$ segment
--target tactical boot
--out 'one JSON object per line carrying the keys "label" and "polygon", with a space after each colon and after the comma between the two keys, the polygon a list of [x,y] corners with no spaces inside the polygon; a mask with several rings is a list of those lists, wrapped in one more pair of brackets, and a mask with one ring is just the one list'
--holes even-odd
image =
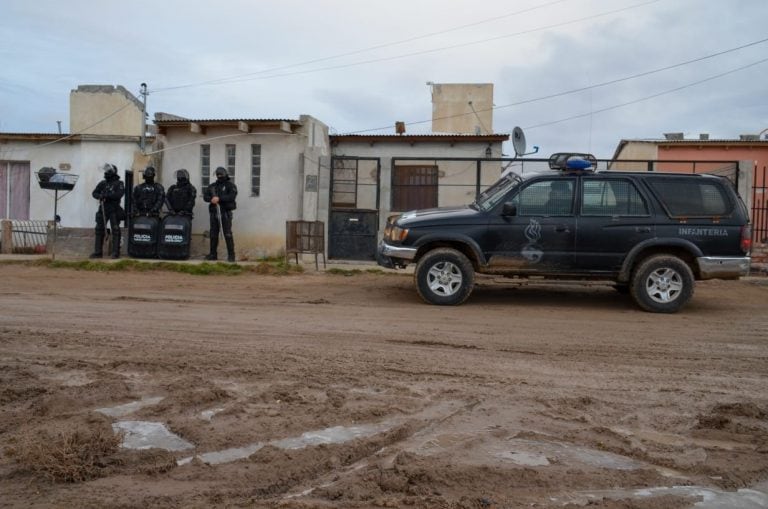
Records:
{"label": "tactical boot", "polygon": [[235,262],[235,256],[234,241],[232,236],[225,236],[225,240],[228,254],[227,262]]}
{"label": "tactical boot", "polygon": [[111,258],[116,259],[120,258],[120,239],[119,235],[114,235],[112,238],[112,251]]}
{"label": "tactical boot", "polygon": [[98,258],[102,258],[103,254],[103,246],[104,236],[102,233],[101,235],[97,233],[95,236],[95,242],[94,251],[88,257],[92,259]]}

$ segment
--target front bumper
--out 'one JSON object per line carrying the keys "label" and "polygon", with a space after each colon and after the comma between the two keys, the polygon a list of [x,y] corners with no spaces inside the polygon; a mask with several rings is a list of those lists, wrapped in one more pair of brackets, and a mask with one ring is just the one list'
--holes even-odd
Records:
{"label": "front bumper", "polygon": [[405,267],[407,263],[415,258],[417,252],[416,248],[405,247],[401,246],[395,246],[388,244],[383,240],[379,243],[376,255],[377,264],[388,268]]}
{"label": "front bumper", "polygon": [[747,275],[749,271],[751,261],[750,257],[700,257],[696,259],[698,264],[701,279],[735,279]]}

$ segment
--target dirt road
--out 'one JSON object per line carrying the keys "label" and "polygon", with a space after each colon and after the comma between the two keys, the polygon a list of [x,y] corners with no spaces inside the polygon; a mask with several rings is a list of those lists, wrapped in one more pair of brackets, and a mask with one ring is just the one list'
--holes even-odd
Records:
{"label": "dirt road", "polygon": [[[281,277],[260,275],[196,276],[173,273],[101,273],[0,264],[0,506],[45,507],[483,507],[694,507],[766,507],[768,498],[768,285],[765,280],[700,283],[690,305],[677,315],[650,314],[637,310],[628,298],[607,287],[511,287],[482,279],[467,304],[453,308],[422,305],[408,275],[360,274],[348,277],[315,272]],[[174,434],[164,442],[168,449],[140,449],[147,426]]]}

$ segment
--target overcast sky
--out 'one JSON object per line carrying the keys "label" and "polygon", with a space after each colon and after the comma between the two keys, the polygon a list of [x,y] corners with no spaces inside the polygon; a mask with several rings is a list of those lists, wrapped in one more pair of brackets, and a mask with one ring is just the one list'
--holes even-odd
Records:
{"label": "overcast sky", "polygon": [[[0,4],[0,132],[57,132],[57,119],[68,133],[69,92],[80,84],[120,84],[138,96],[141,82],[149,84],[149,117],[160,111],[192,118],[297,118],[301,114],[313,115],[330,126],[333,133],[361,132],[393,134],[395,121],[406,121],[408,133],[429,132],[432,109],[429,83],[494,83],[494,132],[503,133],[522,126],[529,146],[538,145],[542,156],[559,151],[589,151],[600,157],[610,157],[621,138],[660,138],[664,132],[684,132],[688,138],[707,132],[713,138],[731,138],[768,129],[768,60],[768,41],[752,44],[768,38],[768,1],[764,0],[386,0],[220,0],[216,2],[181,1],[3,0]],[[685,65],[677,65],[743,46],[747,47]]]}

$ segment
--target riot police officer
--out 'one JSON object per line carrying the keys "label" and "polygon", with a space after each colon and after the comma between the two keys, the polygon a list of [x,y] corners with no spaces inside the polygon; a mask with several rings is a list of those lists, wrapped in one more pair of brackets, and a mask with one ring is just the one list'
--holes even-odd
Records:
{"label": "riot police officer", "polygon": [[235,253],[232,227],[233,211],[236,207],[237,186],[231,180],[225,168],[219,166],[215,171],[216,180],[207,187],[204,192],[204,201],[209,203],[210,227],[210,253],[206,256],[206,260],[217,260],[217,253],[220,225],[224,236],[227,249],[229,262],[235,262]]}
{"label": "riot police officer", "polygon": [[175,215],[186,215],[192,217],[197,192],[196,189],[189,180],[189,174],[186,169],[180,169],[175,172],[175,176],[177,180],[176,184],[170,186],[166,194],[169,213]]}
{"label": "riot police officer", "polygon": [[121,238],[120,223],[124,218],[125,213],[120,204],[125,191],[124,183],[120,179],[116,166],[108,163],[103,166],[104,178],[96,187],[92,193],[93,198],[99,200],[99,207],[95,218],[96,222],[95,233],[95,246],[90,258],[101,258],[103,254],[103,246],[106,230],[106,222],[111,225],[111,250],[112,258],[120,258],[120,242]]}
{"label": "riot police officer", "polygon": [[147,216],[158,217],[164,202],[165,196],[164,187],[160,184],[155,182],[156,172],[155,167],[149,166],[143,171],[144,183],[138,185],[134,187],[133,192],[134,216],[142,215]]}

